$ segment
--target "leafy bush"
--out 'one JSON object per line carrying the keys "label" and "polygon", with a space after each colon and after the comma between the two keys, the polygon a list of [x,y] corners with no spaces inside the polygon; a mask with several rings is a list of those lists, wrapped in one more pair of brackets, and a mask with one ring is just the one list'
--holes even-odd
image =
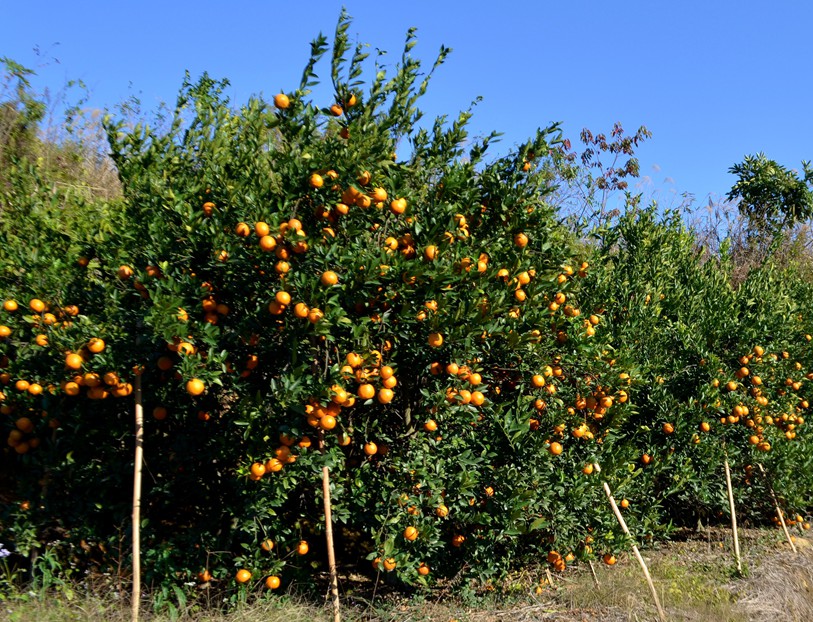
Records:
{"label": "leafy bush", "polygon": [[5,298],[21,301],[0,311],[4,419],[6,490],[17,501],[1,518],[14,540],[20,555],[52,542],[67,563],[113,573],[128,562],[133,386],[140,376],[146,412],[144,526],[146,579],[167,595],[185,581],[225,581],[281,576],[282,584],[305,579],[323,565],[321,470],[328,465],[341,562],[409,584],[427,584],[439,576],[470,576],[487,582],[520,565],[546,557],[555,567],[623,549],[627,545],[604,498],[603,481],[628,502],[627,520],[636,535],[647,540],[667,534],[671,524],[718,517],[725,507],[720,466],[726,455],[740,474],[737,497],[751,520],[763,520],[771,509],[754,465],[762,460],[794,511],[810,503],[809,450],[802,433],[809,371],[809,289],[786,269],[767,263],[735,290],[729,285],[727,256],[703,257],[679,217],[633,206],[617,218],[604,217],[586,242],[564,225],[551,203],[557,177],[574,178],[574,158],[555,124],[507,155],[488,159],[492,136],[472,141],[465,130],[470,111],[423,127],[417,102],[448,49],[425,76],[410,52],[416,42],[411,32],[394,75],[376,61],[372,81],[364,80],[365,48],[350,48],[346,15],[338,24],[329,66],[336,99],[320,108],[308,98],[328,43],[317,38],[298,90],[234,108],[223,94],[225,81],[187,79],[165,130],[104,120],[123,191],[121,201],[87,200],[48,188],[28,158],[20,156],[2,204],[0,278]]}

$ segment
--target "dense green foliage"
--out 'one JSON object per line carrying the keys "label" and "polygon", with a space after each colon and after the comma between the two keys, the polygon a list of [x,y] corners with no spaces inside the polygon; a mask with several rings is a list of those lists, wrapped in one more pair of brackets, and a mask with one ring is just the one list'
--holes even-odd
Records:
{"label": "dense green foliage", "polygon": [[730,172],[738,177],[728,196],[729,200],[739,200],[740,211],[749,221],[755,230],[762,233],[778,234],[795,223],[809,220],[813,214],[813,193],[810,186],[813,181],[813,170],[809,162],[802,162],[803,174],[801,178],[797,172],[768,159],[762,152],[754,156],[746,156],[743,161],[731,167]]}
{"label": "dense green foliage", "polygon": [[[188,79],[165,129],[104,120],[124,197],[110,201],[64,190],[20,148],[4,173],[0,223],[0,298],[19,301],[19,309],[0,309],[2,373],[3,472],[3,543],[15,550],[14,564],[45,550],[67,567],[117,573],[127,567],[134,377],[141,375],[147,414],[144,545],[147,580],[168,594],[206,568],[229,591],[236,568],[301,582],[323,566],[320,467],[329,465],[340,561],[373,574],[394,563],[393,580],[415,585],[460,573],[487,581],[553,550],[585,559],[626,548],[604,497],[603,480],[630,503],[626,518],[638,538],[664,537],[672,524],[716,519],[726,510],[721,464],[727,455],[738,475],[735,493],[748,521],[770,517],[766,485],[753,468],[762,461],[790,511],[809,511],[812,457],[804,419],[813,369],[807,312],[813,293],[790,267],[766,263],[734,289],[726,248],[716,258],[703,255],[679,216],[636,207],[601,224],[583,241],[563,223],[553,203],[556,180],[578,178],[574,156],[555,125],[504,157],[490,158],[491,137],[473,142],[465,131],[470,112],[423,127],[417,105],[430,77],[411,56],[412,32],[393,76],[376,63],[372,81],[364,80],[365,48],[349,48],[345,18],[339,23],[329,64],[336,99],[322,109],[307,98],[328,44],[318,39],[298,89],[270,103],[257,98],[236,109],[223,97],[224,82]],[[632,159],[622,177],[636,175]]]}

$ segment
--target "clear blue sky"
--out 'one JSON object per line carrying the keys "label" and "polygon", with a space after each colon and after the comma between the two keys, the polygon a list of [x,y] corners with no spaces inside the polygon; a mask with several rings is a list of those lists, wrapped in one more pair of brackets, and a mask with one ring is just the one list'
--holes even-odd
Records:
{"label": "clear blue sky", "polygon": [[[668,2],[646,1],[544,1],[486,2],[347,0],[344,4],[354,19],[350,32],[354,39],[388,51],[392,64],[398,59],[407,27],[417,26],[419,43],[412,53],[431,64],[441,43],[455,50],[437,75],[423,106],[428,114],[456,113],[481,94],[472,127],[475,133],[504,131],[501,153],[552,121],[561,121],[574,144],[582,127],[608,132],[617,120],[630,132],[645,124],[655,136],[639,151],[641,170],[666,201],[669,193],[691,192],[700,200],[724,195],[734,180],[726,170],[746,154],[760,151],[788,166],[799,167],[801,159],[813,158],[813,84],[809,67],[813,66],[813,2],[778,0],[767,2],[717,0]],[[91,87],[95,107],[111,106],[134,93],[150,108],[160,101],[173,102],[186,68],[195,76],[204,71],[231,80],[231,96],[238,104],[254,93],[294,89],[308,56],[309,43],[320,31],[332,35],[342,2],[259,0],[210,1],[25,2],[0,1],[0,53],[39,70],[39,85],[57,88],[68,78],[81,78]]]}

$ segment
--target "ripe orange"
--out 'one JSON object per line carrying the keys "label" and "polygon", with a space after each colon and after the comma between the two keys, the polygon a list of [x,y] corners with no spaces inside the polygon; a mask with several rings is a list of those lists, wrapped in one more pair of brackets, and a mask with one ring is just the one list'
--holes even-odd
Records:
{"label": "ripe orange", "polygon": [[117,271],[117,275],[119,279],[125,280],[133,276],[133,269],[126,265],[121,265]]}
{"label": "ripe orange", "polygon": [[279,459],[275,458],[269,458],[264,465],[267,472],[278,472],[283,469],[283,464]]}
{"label": "ripe orange", "polygon": [[261,238],[270,234],[270,228],[268,224],[264,221],[260,221],[255,223],[254,231],[257,236]]}
{"label": "ripe orange", "polygon": [[432,419],[428,419],[424,424],[424,429],[429,432],[434,432],[438,429],[437,423]]}
{"label": "ripe orange", "polygon": [[403,198],[399,198],[394,200],[390,203],[390,209],[393,213],[398,214],[402,214],[405,212],[407,205],[407,200]]}
{"label": "ripe orange", "polygon": [[341,106],[338,104],[333,104],[330,108],[330,112],[335,116],[340,116],[343,114],[343,110]]}
{"label": "ripe orange", "polygon": [[279,577],[274,575],[268,576],[265,581],[265,584],[268,589],[276,589],[280,587],[281,582]]}
{"label": "ripe orange", "polygon": [[88,372],[84,374],[83,379],[84,385],[91,388],[97,387],[101,384],[101,380],[97,373],[92,372]]}
{"label": "ripe orange", "polygon": [[274,250],[277,245],[276,239],[270,235],[265,235],[260,238],[259,243],[260,249],[265,252],[269,252]]}
{"label": "ripe orange", "polygon": [[268,308],[269,313],[273,315],[282,315],[285,310],[285,305],[281,304],[276,300],[274,300],[269,303]]}
{"label": "ripe orange", "polygon": [[408,526],[403,533],[404,538],[408,541],[413,541],[417,539],[418,535],[418,530],[413,526]]}
{"label": "ripe orange", "polygon": [[452,536],[452,540],[451,542],[454,547],[458,547],[462,546],[465,541],[465,536],[460,534],[459,534]]}
{"label": "ripe orange", "polygon": [[427,564],[423,563],[421,563],[418,568],[418,571],[419,575],[425,576],[429,574],[430,572],[430,568]]}
{"label": "ripe orange", "polygon": [[235,232],[238,236],[243,237],[249,237],[251,230],[248,224],[244,222],[239,222],[235,228]]}
{"label": "ripe orange", "polygon": [[441,518],[445,518],[449,514],[449,510],[448,507],[443,504],[439,504],[441,505],[438,505],[435,511],[436,515]]}
{"label": "ripe orange", "polygon": [[205,384],[200,379],[194,378],[189,380],[186,384],[186,390],[190,395],[195,396],[201,395],[205,390]]}
{"label": "ripe orange", "polygon": [[299,318],[303,319],[309,317],[310,309],[304,303],[300,302],[294,306],[294,315]]}
{"label": "ripe orange", "polygon": [[307,316],[309,321],[313,324],[318,323],[324,316],[323,312],[319,308],[314,308],[309,311]]}
{"label": "ripe orange", "polygon": [[211,573],[207,570],[202,570],[204,571],[199,572],[197,576],[198,580],[204,583],[211,581],[212,577]]}
{"label": "ripe orange", "polygon": [[274,542],[270,539],[266,539],[261,542],[260,546],[262,550],[266,552],[270,552],[273,548],[274,546]]}
{"label": "ripe orange", "polygon": [[335,428],[337,422],[334,416],[330,415],[324,415],[319,421],[319,425],[322,429],[326,430],[330,430]]}
{"label": "ripe orange", "polygon": [[6,338],[11,335],[11,329],[7,326],[3,325],[1,326],[0,327],[0,338]]}
{"label": "ripe orange", "polygon": [[383,561],[384,568],[387,572],[394,570],[397,564],[396,565],[396,560],[393,558],[388,558]]}
{"label": "ripe orange", "polygon": [[290,104],[290,100],[288,96],[284,93],[280,93],[274,96],[274,103],[276,107],[281,110],[284,110],[288,108]]}
{"label": "ripe orange", "polygon": [[605,564],[611,566],[616,564],[617,560],[615,556],[609,553],[606,553],[602,558]]}
{"label": "ripe orange", "polygon": [[378,447],[375,443],[371,441],[364,445],[364,451],[367,456],[372,456],[378,453]]}
{"label": "ripe orange", "polygon": [[4,309],[9,312],[13,312],[17,310],[18,308],[18,303],[14,300],[10,299],[4,301],[3,306]]}
{"label": "ripe orange", "polygon": [[428,339],[428,343],[431,347],[438,348],[442,346],[444,340],[443,336],[439,333],[434,332],[429,335]]}
{"label": "ripe orange", "polygon": [[326,271],[322,273],[320,279],[320,283],[324,286],[328,287],[334,285],[338,283],[338,276],[335,272],[331,271]]}
{"label": "ripe orange", "polygon": [[301,555],[302,556],[306,555],[309,551],[309,546],[307,542],[308,541],[302,540],[298,543],[297,548],[297,554]]}
{"label": "ripe orange", "polygon": [[191,356],[195,354],[197,350],[194,345],[188,342],[182,342],[178,344],[177,349],[178,354],[185,356]]}
{"label": "ripe orange", "polygon": [[263,463],[256,462],[251,465],[250,471],[252,475],[256,477],[260,477],[264,475],[266,470]]}
{"label": "ripe orange", "polygon": [[432,245],[425,247],[423,255],[425,259],[429,261],[433,261],[437,256],[438,251],[437,246]]}
{"label": "ripe orange", "polygon": [[630,504],[628,500],[625,498],[621,500],[620,504],[621,508],[626,509],[628,508]]}
{"label": "ripe orange", "polygon": [[559,443],[554,441],[550,445],[549,450],[551,454],[555,455],[559,455],[562,453],[563,449],[562,445]]}
{"label": "ripe orange", "polygon": [[289,293],[285,291],[278,291],[275,295],[275,301],[281,305],[288,305],[291,301],[291,297]]}
{"label": "ripe orange", "polygon": [[317,189],[323,187],[324,183],[323,177],[317,173],[313,173],[309,178],[309,182],[310,186]]}
{"label": "ripe orange", "polygon": [[72,381],[68,381],[70,382],[65,383],[64,388],[65,393],[70,396],[75,396],[79,394],[81,389],[79,385]]}
{"label": "ripe orange", "polygon": [[673,424],[667,422],[663,424],[662,428],[664,433],[667,434],[671,434],[674,432],[674,428]]}
{"label": "ripe orange", "polygon": [[382,404],[389,404],[394,399],[394,394],[392,390],[388,388],[381,388],[378,393],[378,401]]}
{"label": "ripe orange", "polygon": [[375,396],[375,387],[371,384],[366,383],[360,385],[357,391],[357,395],[362,399],[366,400],[371,399]]}
{"label": "ripe orange", "polygon": [[242,583],[247,583],[251,579],[252,575],[248,570],[244,569],[239,569],[236,575],[237,582]]}
{"label": "ripe orange", "polygon": [[30,434],[34,429],[34,424],[30,418],[26,417],[21,417],[15,421],[15,425],[17,429],[26,434]]}
{"label": "ripe orange", "polygon": [[514,237],[514,243],[517,247],[522,248],[526,247],[529,241],[528,236],[523,233],[517,233]]}
{"label": "ripe orange", "polygon": [[98,338],[92,338],[89,342],[87,347],[89,351],[95,354],[101,353],[105,348],[105,343],[102,339]]}
{"label": "ripe orange", "polygon": [[29,304],[30,309],[36,313],[40,313],[44,311],[45,307],[45,303],[41,300],[35,298],[30,301]]}

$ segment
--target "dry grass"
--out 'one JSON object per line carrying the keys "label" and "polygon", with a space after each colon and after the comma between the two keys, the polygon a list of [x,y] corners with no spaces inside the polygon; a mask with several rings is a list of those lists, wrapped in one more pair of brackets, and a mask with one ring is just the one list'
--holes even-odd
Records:
{"label": "dry grass", "polygon": [[[716,622],[813,621],[813,552],[808,541],[799,539],[800,553],[792,556],[776,531],[746,530],[740,535],[746,578],[735,576],[729,533],[723,529],[714,529],[643,553],[670,621]],[[537,581],[545,570],[531,567],[512,579],[506,594],[492,592],[464,601],[438,593],[419,594],[408,598],[396,593],[370,601],[352,591],[343,600],[343,619],[347,622],[527,622],[539,621],[580,622],[624,622],[657,620],[656,612],[639,568],[632,556],[625,556],[613,569],[596,563],[597,588],[587,566],[570,569],[554,578],[554,584],[536,593]],[[327,622],[332,619],[328,606],[306,601],[291,594],[278,598],[256,600],[225,613],[205,601],[192,603],[173,617],[144,611],[144,622],[180,621],[223,622]],[[12,600],[0,604],[0,618],[16,622],[124,622],[130,619],[129,609],[108,596],[91,594],[72,599]],[[366,595],[366,585],[357,592]]]}
{"label": "dry grass", "polygon": [[[808,545],[801,549],[797,555],[792,555],[789,551],[771,556],[758,566],[745,583],[736,587],[739,608],[748,615],[748,620],[755,622],[776,622],[780,620],[791,622],[813,622],[813,550]],[[796,542],[807,544],[806,540]]]}

